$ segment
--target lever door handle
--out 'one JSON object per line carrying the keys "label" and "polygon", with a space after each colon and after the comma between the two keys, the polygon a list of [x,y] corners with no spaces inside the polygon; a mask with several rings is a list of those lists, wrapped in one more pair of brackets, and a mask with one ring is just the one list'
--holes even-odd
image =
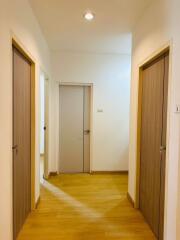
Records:
{"label": "lever door handle", "polygon": [[160,152],[166,151],[166,146],[161,146],[160,148]]}
{"label": "lever door handle", "polygon": [[18,151],[18,145],[14,145],[12,148],[13,152],[15,149],[17,155]]}
{"label": "lever door handle", "polygon": [[15,145],[11,148],[14,150],[16,150],[18,147],[18,145]]}
{"label": "lever door handle", "polygon": [[90,130],[84,130],[84,134],[90,134]]}

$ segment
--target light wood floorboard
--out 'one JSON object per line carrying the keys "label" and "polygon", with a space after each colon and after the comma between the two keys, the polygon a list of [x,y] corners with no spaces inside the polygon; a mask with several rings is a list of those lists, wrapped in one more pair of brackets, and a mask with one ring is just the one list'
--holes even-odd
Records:
{"label": "light wood floorboard", "polygon": [[127,175],[99,174],[94,175],[84,174],[77,174],[73,175],[69,174],[67,175],[61,175],[51,178],[47,183],[45,180],[41,187],[41,199],[37,210],[36,210],[30,214],[19,236],[18,240],[101,240],[118,240],[155,240],[155,238],[146,222],[139,211],[134,209],[133,208],[127,199],[127,187],[128,179]]}

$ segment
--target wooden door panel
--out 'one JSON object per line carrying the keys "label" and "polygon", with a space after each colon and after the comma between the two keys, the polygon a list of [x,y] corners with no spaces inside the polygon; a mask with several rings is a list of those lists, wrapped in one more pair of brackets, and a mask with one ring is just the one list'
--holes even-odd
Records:
{"label": "wooden door panel", "polygon": [[[164,79],[163,98],[163,113],[162,132],[162,141],[161,145],[166,147],[166,139],[167,121],[167,114],[168,96],[168,86],[169,68],[169,56],[168,53],[165,57],[164,61],[165,66],[164,75]],[[161,154],[161,183],[160,202],[160,214],[159,233],[159,239],[162,240],[163,240],[164,226],[164,216],[165,198],[165,181],[166,163],[166,151],[163,151]]]}
{"label": "wooden door panel", "polygon": [[[165,169],[162,163],[162,156],[160,152],[160,147],[162,144],[162,135],[163,129],[166,129],[167,107],[167,98],[164,103],[164,96],[167,95],[166,91],[167,87],[165,83],[165,65],[165,57],[163,56],[152,63],[143,69],[142,100],[142,108],[141,131],[141,147],[140,170],[140,209],[151,227],[156,236],[159,237],[160,233],[160,225],[162,221],[163,202],[164,196],[164,192],[161,191],[164,185],[164,173]],[[164,134],[164,142],[166,138]],[[162,211],[160,211],[160,207],[162,207]],[[163,121],[165,126],[163,128]],[[165,158],[164,161],[165,164]]]}
{"label": "wooden door panel", "polygon": [[13,202],[14,240],[16,238],[25,221],[25,220],[31,209],[31,127],[30,129],[31,121],[31,91],[30,93],[31,85],[31,66],[28,60],[23,57],[20,52],[13,47],[13,146],[16,147],[13,151]]}

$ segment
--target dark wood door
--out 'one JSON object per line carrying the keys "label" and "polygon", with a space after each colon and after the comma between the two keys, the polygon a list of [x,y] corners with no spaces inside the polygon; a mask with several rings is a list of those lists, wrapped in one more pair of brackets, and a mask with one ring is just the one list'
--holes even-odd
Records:
{"label": "dark wood door", "polygon": [[16,239],[18,234],[24,223],[31,209],[31,64],[17,49],[13,48],[13,229],[14,239]]}
{"label": "dark wood door", "polygon": [[142,88],[142,108],[141,131],[141,148],[140,171],[140,209],[149,224],[155,235],[159,239],[163,239],[164,208],[165,188],[165,166],[166,142],[167,108],[168,82],[168,75],[169,57],[167,53],[143,68]]}

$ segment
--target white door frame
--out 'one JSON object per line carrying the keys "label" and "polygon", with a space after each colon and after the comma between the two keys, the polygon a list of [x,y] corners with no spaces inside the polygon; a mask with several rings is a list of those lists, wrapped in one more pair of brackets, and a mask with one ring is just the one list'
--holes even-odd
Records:
{"label": "white door frame", "polygon": [[49,78],[45,71],[44,71],[41,67],[40,72],[44,74],[44,107],[44,124],[46,128],[46,130],[44,132],[44,174],[43,172],[44,179],[48,179],[49,177]]}
{"label": "white door frame", "polygon": [[92,167],[93,169],[92,164],[93,148],[93,83],[75,83],[67,82],[63,82],[59,84],[59,89],[61,85],[62,86],[75,86],[90,87],[90,172],[88,173],[92,173]]}

